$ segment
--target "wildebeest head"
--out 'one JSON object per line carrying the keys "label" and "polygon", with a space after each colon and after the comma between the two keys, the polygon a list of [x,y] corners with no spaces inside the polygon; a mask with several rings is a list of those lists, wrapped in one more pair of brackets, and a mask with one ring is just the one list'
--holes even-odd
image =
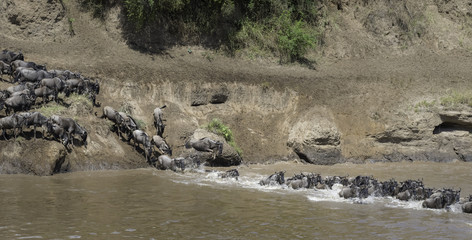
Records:
{"label": "wildebeest head", "polygon": [[221,141],[217,141],[216,144],[218,148],[218,156],[220,156],[222,154],[223,150],[223,143]]}

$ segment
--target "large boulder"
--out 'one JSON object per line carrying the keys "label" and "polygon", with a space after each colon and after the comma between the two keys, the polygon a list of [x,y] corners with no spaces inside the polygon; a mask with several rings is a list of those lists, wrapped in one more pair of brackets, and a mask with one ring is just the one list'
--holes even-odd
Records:
{"label": "large boulder", "polygon": [[67,152],[62,144],[54,141],[48,141],[40,139],[35,140],[26,140],[20,136],[16,141],[12,140],[5,144],[1,144],[0,151],[0,174],[30,174],[42,176],[50,175],[63,171]]}
{"label": "large boulder", "polygon": [[345,161],[341,154],[340,143],[340,135],[335,125],[326,110],[319,113],[308,114],[302,119],[292,125],[287,143],[300,158],[309,163],[326,165],[340,163]]}
{"label": "large boulder", "polygon": [[207,137],[213,140],[223,142],[223,151],[221,155],[217,156],[213,160],[213,154],[209,152],[200,152],[193,149],[186,149],[181,157],[187,158],[190,157],[195,157],[199,159],[203,163],[205,163],[211,166],[232,166],[241,164],[242,160],[241,156],[237,153],[235,149],[227,143],[223,137],[207,131],[203,129],[196,129],[193,134],[188,140],[192,139],[197,140],[202,138]]}

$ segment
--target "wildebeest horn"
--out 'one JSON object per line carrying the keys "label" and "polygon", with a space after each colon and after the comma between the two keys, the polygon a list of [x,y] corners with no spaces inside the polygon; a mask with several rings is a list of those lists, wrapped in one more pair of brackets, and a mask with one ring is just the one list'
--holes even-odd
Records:
{"label": "wildebeest horn", "polygon": [[168,106],[164,105],[161,107],[159,108],[163,109],[167,107]]}

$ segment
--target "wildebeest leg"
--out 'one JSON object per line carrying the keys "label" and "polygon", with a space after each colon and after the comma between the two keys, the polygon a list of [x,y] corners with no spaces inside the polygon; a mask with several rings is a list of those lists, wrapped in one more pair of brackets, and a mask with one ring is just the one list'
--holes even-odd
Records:
{"label": "wildebeest leg", "polygon": [[7,140],[6,135],[6,130],[5,129],[1,129],[3,130],[2,133],[3,136],[5,140]]}

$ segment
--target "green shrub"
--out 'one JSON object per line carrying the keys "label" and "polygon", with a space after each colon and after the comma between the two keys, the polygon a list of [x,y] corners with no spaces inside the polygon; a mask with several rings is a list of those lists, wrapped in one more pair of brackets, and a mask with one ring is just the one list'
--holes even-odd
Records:
{"label": "green shrub", "polygon": [[121,1],[105,0],[81,0],[82,4],[93,10],[95,15],[103,15],[108,6],[121,3],[126,13],[127,20],[137,33],[145,27],[159,24],[158,28],[179,42],[201,44],[223,50],[232,55],[239,53],[247,54],[250,58],[257,57],[280,57],[280,63],[301,60],[310,48],[316,48],[317,39],[316,30],[323,18],[318,12],[320,1],[312,0],[125,0]]}
{"label": "green shrub", "polygon": [[441,105],[447,107],[456,107],[460,105],[465,105],[471,107],[472,107],[472,93],[464,93],[454,92],[450,94],[450,95],[442,97],[440,100]]}
{"label": "green shrub", "polygon": [[281,62],[292,62],[296,60],[300,60],[306,53],[309,48],[314,48],[316,45],[316,41],[314,35],[309,33],[305,28],[305,23],[300,20],[292,21],[290,13],[286,11],[279,17],[278,22],[279,27],[277,39],[278,47],[280,54],[280,58]]}
{"label": "green shrub", "polygon": [[139,128],[137,129],[144,129],[146,128],[146,124],[143,120],[139,119],[135,119],[137,127]]}
{"label": "green shrub", "polygon": [[234,139],[233,134],[230,128],[222,123],[220,119],[214,118],[208,124],[205,128],[209,131],[214,133],[223,137],[230,146],[232,146],[239,155],[242,155],[242,149],[239,148],[236,143]]}

